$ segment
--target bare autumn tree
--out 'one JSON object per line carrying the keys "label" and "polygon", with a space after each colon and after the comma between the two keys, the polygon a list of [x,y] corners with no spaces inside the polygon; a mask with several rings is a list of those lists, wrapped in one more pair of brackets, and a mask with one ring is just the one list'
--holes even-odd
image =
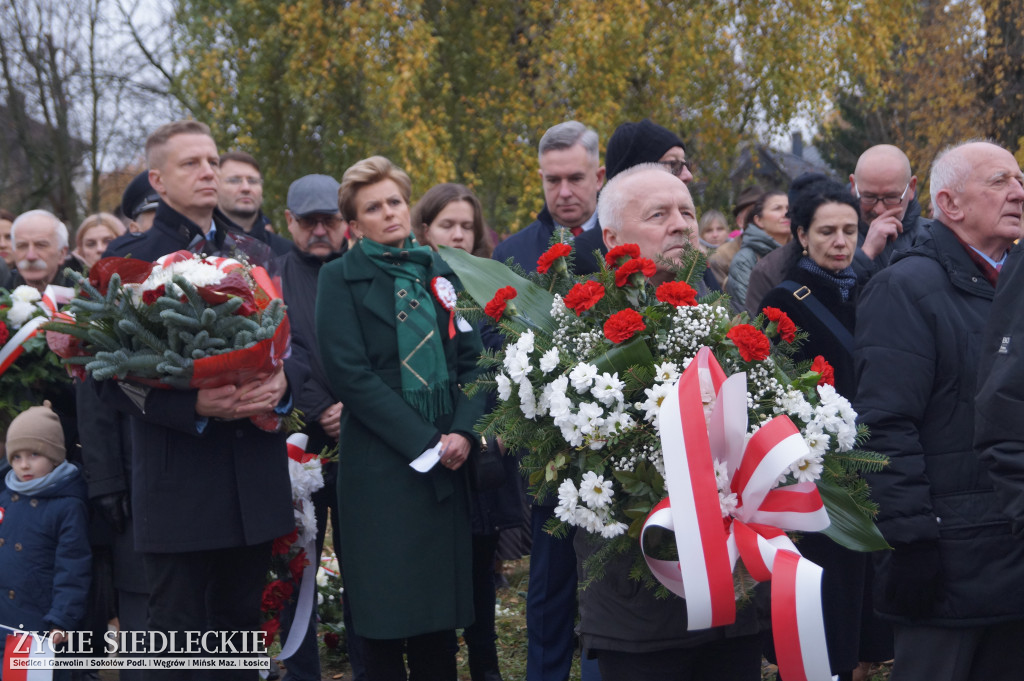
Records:
{"label": "bare autumn tree", "polygon": [[107,169],[131,163],[137,156],[153,109],[165,109],[166,94],[146,84],[148,64],[139,55],[110,0],[87,0],[69,3],[58,0],[7,0],[0,11],[0,172],[0,205],[16,212],[42,207],[50,209],[74,228],[83,214],[112,209],[114,205],[101,205],[101,177]]}

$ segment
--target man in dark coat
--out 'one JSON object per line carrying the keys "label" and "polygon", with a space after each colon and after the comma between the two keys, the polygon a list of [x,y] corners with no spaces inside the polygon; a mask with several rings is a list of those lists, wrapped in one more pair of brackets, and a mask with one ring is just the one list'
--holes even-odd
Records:
{"label": "man in dark coat", "polygon": [[[674,595],[659,599],[652,590],[630,577],[635,554],[629,553],[612,558],[601,577],[592,580],[580,593],[580,622],[578,628],[585,650],[597,657],[603,681],[644,681],[669,678],[712,678],[736,681],[758,681],[761,677],[761,644],[754,605],[740,609],[735,625],[692,632],[687,631],[686,603]],[[598,205],[606,243],[611,248],[628,242],[638,244],[641,256],[655,260],[660,264],[650,283],[657,285],[673,278],[675,273],[668,265],[681,257],[697,230],[696,210],[688,189],[679,176],[653,163],[629,168],[608,182]],[[584,561],[608,541],[597,535],[580,530],[574,535],[581,581],[587,579]]]}
{"label": "man in dark coat", "polygon": [[854,173],[850,175],[851,190],[860,202],[861,215],[863,219],[858,247],[853,266],[862,284],[880,270],[889,265],[896,253],[908,250],[913,244],[925,219],[921,218],[921,208],[916,199],[917,177],[912,174],[910,163],[905,153],[895,146],[883,144],[870,147],[859,157]]}
{"label": "man in dark coat", "polygon": [[[494,250],[493,259],[504,262],[510,257],[527,272],[535,271],[538,259],[548,248],[556,227],[568,230],[576,237],[590,233],[601,239],[596,209],[598,191],[603,184],[605,171],[599,160],[599,139],[597,133],[578,121],[569,121],[550,127],[539,142],[539,163],[546,203],[535,222],[501,242]],[[527,681],[567,681],[575,647],[574,627],[576,610],[576,562],[571,533],[567,538],[556,538],[544,531],[544,524],[554,513],[554,499],[535,501],[531,508],[532,543],[530,569],[530,585],[527,598],[527,632],[528,638]],[[500,346],[501,339],[493,333],[484,333],[484,344]],[[584,670],[584,681],[594,678],[591,671]]]}
{"label": "man in dark coat", "polygon": [[[295,394],[295,406],[302,412],[306,425],[303,432],[309,436],[307,451],[316,453],[337,447],[342,406],[331,391],[316,342],[315,308],[318,278],[323,265],[340,257],[347,251],[346,228],[338,208],[338,182],[328,175],[306,175],[292,183],[288,191],[285,215],[293,246],[288,253],[275,259],[281,277],[283,298],[287,304],[292,336],[301,338],[310,349],[310,377]],[[317,557],[322,553],[328,514],[332,521],[335,551],[340,551],[336,480],[337,464],[333,462],[324,466],[324,487],[313,495],[317,525]],[[294,681],[308,681],[320,678],[320,663],[317,645],[316,614],[314,610],[304,641],[294,655],[287,659],[288,678]],[[352,628],[348,600],[345,600],[346,643],[355,681],[366,681],[365,670],[362,665],[361,641]]]}
{"label": "man in dark coat", "polygon": [[30,285],[42,292],[48,285],[65,286],[71,285],[63,273],[63,264],[68,252],[68,229],[54,214],[44,210],[33,210],[22,214],[13,221],[10,232],[16,268],[11,272],[4,287],[10,290],[22,285]]}
{"label": "man in dark coat", "polygon": [[[151,591],[148,607],[149,628],[158,631],[256,631],[260,624],[260,599],[269,563],[271,542],[294,528],[284,434],[261,431],[248,418],[272,410],[285,412],[292,404],[289,385],[303,385],[308,368],[296,352],[280,370],[252,383],[194,390],[159,390],[106,380],[100,384],[101,397],[131,416],[133,529],[137,549],[143,553]],[[229,256],[244,247],[246,237],[216,217],[219,157],[208,127],[192,120],[162,125],[146,142],[151,184],[162,197],[152,229],[124,246],[125,254],[151,261],[180,248]],[[260,243],[253,255],[266,257],[267,248]],[[179,678],[196,679],[196,671],[182,671]],[[252,678],[251,672],[229,672],[236,678]]]}
{"label": "man in dark coat", "polygon": [[220,157],[221,174],[218,195],[218,206],[225,215],[248,235],[270,246],[275,256],[284,255],[291,251],[291,242],[274,232],[269,219],[261,210],[263,199],[263,179],[259,165],[255,158],[246,152],[234,150],[223,153]]}
{"label": "man in dark coat", "polygon": [[880,508],[877,525],[893,550],[877,556],[876,610],[894,623],[896,661],[892,681],[948,679],[1017,679],[1024,668],[1024,651],[1018,643],[1024,632],[1024,542],[1011,534],[1011,524],[995,494],[990,473],[974,451],[976,377],[981,354],[981,331],[986,324],[1003,258],[1021,231],[1021,213],[1024,197],[1019,166],[1009,151],[990,143],[975,142],[945,150],[932,165],[930,183],[936,217],[916,244],[870,280],[858,304],[854,354],[859,386],[854,406],[871,433],[867,447],[889,456],[889,466],[866,477]]}

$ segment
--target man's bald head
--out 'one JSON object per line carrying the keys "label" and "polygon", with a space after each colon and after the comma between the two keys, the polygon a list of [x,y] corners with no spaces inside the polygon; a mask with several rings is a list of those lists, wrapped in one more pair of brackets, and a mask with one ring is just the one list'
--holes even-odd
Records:
{"label": "man's bald head", "polygon": [[[897,217],[901,220],[906,212],[907,205],[915,197],[917,178],[913,175],[908,157],[902,150],[892,145],[882,144],[867,149],[859,158],[854,173],[850,176],[851,188],[861,202],[861,209],[865,218],[869,221],[883,212],[900,207]],[[902,196],[900,202],[895,200]]]}

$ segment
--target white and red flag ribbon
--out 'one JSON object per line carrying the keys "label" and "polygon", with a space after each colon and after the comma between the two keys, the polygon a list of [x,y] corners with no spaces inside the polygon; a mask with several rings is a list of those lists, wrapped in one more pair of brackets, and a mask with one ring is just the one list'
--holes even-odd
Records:
{"label": "white and red flag ribbon", "polygon": [[[22,666],[29,661],[43,664],[54,658],[54,651],[50,642],[38,635],[27,632],[20,632],[6,634],[4,650],[2,676],[5,681],[51,681],[53,674],[53,668],[31,667]],[[0,628],[5,630],[9,627],[4,626]],[[1,636],[6,632],[0,631]]]}
{"label": "white and red flag ribbon", "polygon": [[[746,443],[747,417],[746,376],[741,373],[727,378],[709,348],[702,348],[661,405],[659,417],[668,497],[658,504],[647,518],[640,540],[652,526],[674,532],[679,562],[644,557],[656,578],[674,593],[686,599],[689,631],[734,623],[736,615],[733,569],[739,558],[755,581],[772,581],[772,619],[780,673],[789,681],[814,681],[831,679],[821,606],[821,568],[801,556],[784,530],[821,531],[829,526],[829,518],[813,481],[772,488],[794,463],[811,455],[798,429],[787,416],[778,416],[765,423]],[[727,469],[730,492],[736,495],[735,510],[723,511],[715,469],[716,460]]]}
{"label": "white and red flag ribbon", "polygon": [[40,300],[35,303],[44,312],[45,316],[36,316],[25,322],[22,326],[0,349],[0,376],[20,357],[24,350],[24,343],[39,333],[39,327],[50,319],[56,311],[59,291],[62,287],[47,286]]}

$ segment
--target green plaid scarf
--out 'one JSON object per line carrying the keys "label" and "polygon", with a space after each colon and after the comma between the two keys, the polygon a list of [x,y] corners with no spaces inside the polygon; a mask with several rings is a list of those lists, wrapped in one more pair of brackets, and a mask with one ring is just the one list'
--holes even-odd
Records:
{"label": "green plaid scarf", "polygon": [[396,333],[401,369],[403,399],[429,422],[452,410],[446,359],[437,323],[437,317],[427,279],[433,256],[430,247],[419,246],[409,237],[401,247],[389,247],[364,237],[359,243],[363,251],[375,265],[394,278]]}

